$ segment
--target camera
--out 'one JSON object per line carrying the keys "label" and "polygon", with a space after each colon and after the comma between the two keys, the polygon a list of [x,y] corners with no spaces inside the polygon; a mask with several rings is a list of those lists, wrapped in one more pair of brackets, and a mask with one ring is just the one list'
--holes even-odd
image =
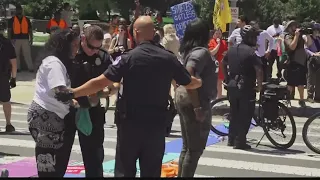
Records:
{"label": "camera", "polygon": [[304,35],[312,34],[313,33],[313,29],[311,28],[301,28],[299,32]]}

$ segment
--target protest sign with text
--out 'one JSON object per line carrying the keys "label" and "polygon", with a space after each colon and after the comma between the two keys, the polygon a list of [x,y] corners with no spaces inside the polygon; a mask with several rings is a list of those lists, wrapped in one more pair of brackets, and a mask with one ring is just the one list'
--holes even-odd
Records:
{"label": "protest sign with text", "polygon": [[175,29],[176,29],[176,33],[180,40],[183,38],[184,32],[188,23],[196,19],[197,18],[196,13],[191,1],[188,1],[171,7],[171,14],[174,21]]}

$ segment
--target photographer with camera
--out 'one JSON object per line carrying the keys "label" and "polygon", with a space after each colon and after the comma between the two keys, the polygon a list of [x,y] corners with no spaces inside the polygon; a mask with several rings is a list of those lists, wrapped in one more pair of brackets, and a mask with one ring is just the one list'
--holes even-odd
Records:
{"label": "photographer with camera", "polygon": [[[284,33],[284,42],[286,51],[288,55],[287,70],[287,80],[288,90],[292,93],[297,86],[299,93],[300,97],[299,104],[301,107],[305,107],[304,96],[304,85],[306,85],[307,63],[307,54],[304,48],[305,46],[309,47],[311,42],[310,31],[310,29],[306,28],[298,28],[298,22],[291,20],[285,26]],[[301,36],[306,35],[305,39]]]}
{"label": "photographer with camera", "polygon": [[320,24],[316,23],[314,24],[310,24],[309,27],[312,28],[311,35],[311,43],[310,41],[311,46],[307,47],[306,46],[306,51],[309,57],[308,59],[307,66],[308,69],[307,82],[308,95],[307,100],[312,103],[314,102],[314,98],[316,81],[316,73],[320,68]]}

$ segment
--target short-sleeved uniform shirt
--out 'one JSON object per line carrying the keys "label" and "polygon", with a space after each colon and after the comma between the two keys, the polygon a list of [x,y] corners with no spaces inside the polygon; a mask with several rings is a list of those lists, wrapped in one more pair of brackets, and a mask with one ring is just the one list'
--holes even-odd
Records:
{"label": "short-sleeved uniform shirt", "polygon": [[[157,45],[151,41],[146,41],[141,43],[135,48],[126,54],[118,57],[111,66],[109,66],[108,70],[104,72],[105,77],[114,82],[119,82],[123,79],[123,92],[122,96],[124,96],[127,106],[128,111],[128,116],[137,121],[156,122],[156,120],[164,121],[163,115],[164,117],[168,104],[169,92],[171,85],[171,81],[174,80],[181,85],[188,85],[191,81],[191,76],[183,66],[177,59],[173,53],[167,51],[162,47]],[[129,114],[134,110],[135,114]]]}
{"label": "short-sleeved uniform shirt", "polygon": [[[11,31],[11,38],[14,39],[29,39],[29,34],[14,34],[13,31],[13,24],[15,16],[11,18],[8,22],[8,26]],[[28,24],[29,33],[32,29],[32,25],[29,19],[30,18],[25,17]],[[20,22],[20,24],[22,20],[23,19],[18,17],[18,19]]]}
{"label": "short-sleeved uniform shirt", "polygon": [[16,55],[14,47],[11,42],[11,41],[6,38],[2,35],[0,35],[0,85],[0,102],[9,102],[11,98],[10,88],[9,81],[11,74],[11,64],[10,60],[16,58]]}
{"label": "short-sleeved uniform shirt", "polygon": [[[88,56],[83,50],[81,46],[80,47],[79,51],[75,58],[69,71],[69,72],[71,79],[71,85],[73,88],[78,87],[82,85],[91,79],[99,76],[105,72],[113,61],[111,56],[104,50],[100,49],[98,53],[93,55],[94,56]],[[88,103],[88,101],[83,99],[86,99],[86,97],[83,97],[79,98],[81,102],[85,102]],[[82,104],[79,101],[80,105]]]}
{"label": "short-sleeved uniform shirt", "polygon": [[255,66],[263,67],[262,66],[262,62],[255,52],[255,49],[249,46],[242,43],[240,44],[229,48],[229,50],[226,56],[223,61],[223,63],[229,65],[229,74],[231,78],[233,78],[237,75],[241,75],[244,76],[244,83],[245,89],[252,89],[252,91],[255,86],[256,82],[256,73],[254,67]]}

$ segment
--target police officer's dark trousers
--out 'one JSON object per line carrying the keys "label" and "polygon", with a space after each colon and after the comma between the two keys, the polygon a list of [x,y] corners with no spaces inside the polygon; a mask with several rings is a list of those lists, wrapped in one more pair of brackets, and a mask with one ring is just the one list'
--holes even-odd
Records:
{"label": "police officer's dark trousers", "polygon": [[229,126],[229,142],[234,142],[235,147],[236,146],[240,146],[240,147],[246,144],[246,136],[250,127],[251,121],[254,114],[255,104],[255,91],[250,89],[244,90],[240,90],[236,87],[228,87],[228,96],[230,104],[230,110],[231,118]]}
{"label": "police officer's dark trousers", "polygon": [[206,146],[211,124],[211,116],[210,99],[206,100],[206,105],[202,104],[203,107],[206,112],[206,119],[202,122],[197,121],[195,115],[193,106],[184,88],[178,88],[175,95],[176,105],[177,109],[179,113],[183,145],[179,160],[179,168],[178,177],[193,177],[195,173],[199,160]]}
{"label": "police officer's dark trousers", "polygon": [[141,113],[140,118],[137,116],[130,116],[120,122],[117,122],[117,146],[116,150],[115,177],[135,177],[137,172],[136,163],[139,158],[140,173],[140,177],[160,177],[161,175],[162,160],[163,158],[165,147],[165,133],[166,127],[165,118],[163,117],[161,122],[161,114],[159,117],[153,116],[145,116]]}

